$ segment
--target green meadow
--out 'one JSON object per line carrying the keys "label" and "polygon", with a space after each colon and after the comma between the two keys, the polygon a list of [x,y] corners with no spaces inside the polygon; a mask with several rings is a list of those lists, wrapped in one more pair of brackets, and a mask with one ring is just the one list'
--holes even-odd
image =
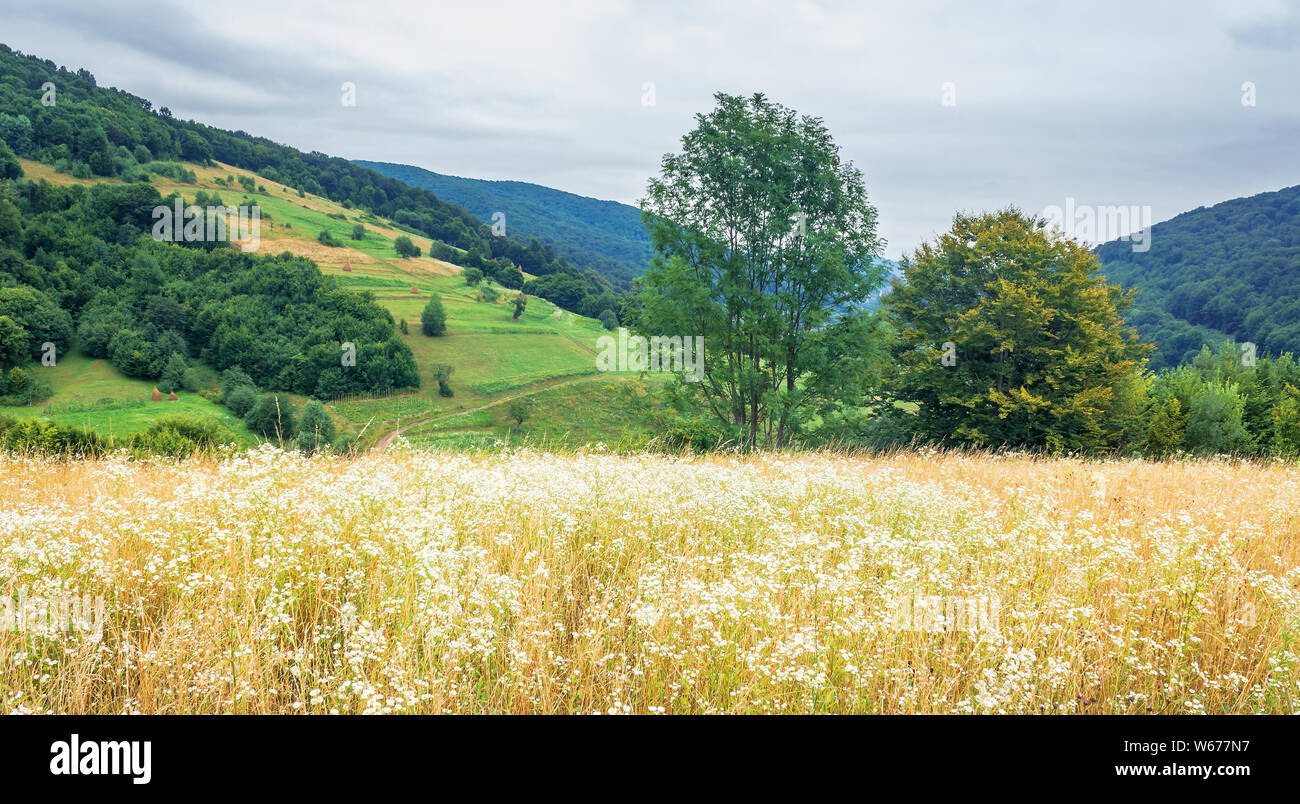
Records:
{"label": "green meadow", "polygon": [[[514,320],[513,290],[495,285],[497,302],[483,302],[463,280],[460,267],[427,257],[432,241],[398,224],[274,182],[250,172],[222,164],[206,167],[190,163],[197,180],[193,185],[156,175],[152,183],[164,195],[175,191],[191,203],[199,190],[219,196],[225,206],[256,204],[261,208],[259,253],[289,252],[309,258],[348,289],[373,295],[408,331],[400,337],[411,347],[421,374],[421,388],[383,397],[342,399],[326,405],[340,432],[356,437],[358,447],[371,447],[398,431],[413,444],[426,447],[491,445],[496,442],[641,444],[653,437],[664,412],[654,392],[662,382],[596,371],[597,339],[606,332],[598,321],[559,309],[543,299],[530,296],[524,314]],[[120,437],[147,429],[153,421],[170,413],[215,420],[230,428],[245,444],[258,441],[229,410],[195,393],[181,393],[178,401],[151,403],[152,382],[125,377],[106,361],[89,358],[75,350],[38,375],[55,393],[43,405],[0,409],[0,413],[21,417],[39,417]],[[420,314],[434,291],[441,296],[447,315],[447,332],[432,338],[421,334]],[[57,183],[89,183],[23,159],[28,174]],[[522,426],[508,418],[508,403],[521,395],[534,399],[533,411]],[[441,397],[431,371],[434,364],[452,365],[452,397]],[[423,250],[419,258],[400,258],[394,240],[405,233]],[[251,193],[226,177],[253,176],[259,189]],[[206,389],[217,389],[217,372],[206,370]],[[339,245],[324,245],[317,236],[326,231]],[[364,239],[352,240],[356,224],[366,227]]]}

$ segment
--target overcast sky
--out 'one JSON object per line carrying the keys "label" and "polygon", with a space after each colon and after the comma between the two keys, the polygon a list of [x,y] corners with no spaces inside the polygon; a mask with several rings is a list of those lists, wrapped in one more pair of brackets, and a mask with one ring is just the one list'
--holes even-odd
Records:
{"label": "overcast sky", "polygon": [[[102,85],[124,88],[184,117],[339,156],[406,163],[461,176],[529,181],[600,198],[636,203],[664,153],[674,151],[716,91],[745,94],[758,91],[802,113],[823,117],[846,157],[862,168],[892,258],[949,227],[954,212],[1017,205],[1035,212],[1073,197],[1079,205],[1149,205],[1157,222],[1201,205],[1300,183],[1300,2],[1233,0],[1229,2],[1093,2],[1064,4],[993,2],[591,2],[363,2],[320,5],[286,0],[263,4],[0,0],[0,42],[71,68],[87,67]],[[341,103],[343,82],[356,84],[356,107]],[[1254,84],[1255,106],[1243,105],[1245,83]]]}

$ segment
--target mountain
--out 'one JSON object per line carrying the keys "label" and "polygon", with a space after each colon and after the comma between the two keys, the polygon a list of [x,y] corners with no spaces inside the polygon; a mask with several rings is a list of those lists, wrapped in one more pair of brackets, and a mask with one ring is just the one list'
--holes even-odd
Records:
{"label": "mountain", "polygon": [[612,201],[603,201],[539,185],[516,181],[494,181],[446,175],[407,165],[354,159],[356,164],[413,186],[429,190],[442,199],[462,206],[478,218],[492,222],[494,213],[504,213],[508,236],[521,240],[536,239],[576,266],[594,270],[621,288],[643,272],[651,256],[650,238],[641,223],[639,210],[632,206]]}
{"label": "mountain", "polygon": [[1152,227],[1149,251],[1136,252],[1129,241],[1112,241],[1096,249],[1109,279],[1138,290],[1134,307],[1127,317],[1145,340],[1158,345],[1150,360],[1153,369],[1189,362],[1204,344],[1217,344],[1230,337],[1240,343],[1254,343],[1259,353],[1300,352],[1300,185],[1191,210]]}

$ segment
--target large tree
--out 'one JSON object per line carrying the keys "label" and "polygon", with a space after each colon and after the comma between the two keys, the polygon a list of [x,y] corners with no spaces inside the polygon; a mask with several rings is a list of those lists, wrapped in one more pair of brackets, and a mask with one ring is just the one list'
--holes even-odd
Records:
{"label": "large tree", "polygon": [[919,435],[930,440],[985,447],[1009,445],[1051,450],[1093,451],[1118,442],[1130,384],[1136,382],[1149,350],[1120,317],[1131,304],[1132,292],[1105,282],[1098,259],[1080,243],[1048,231],[1045,222],[1011,208],[994,213],[956,216],[951,230],[902,261],[903,275],[883,301],[898,338],[898,392],[903,399],[919,404],[914,424]]}
{"label": "large tree", "polygon": [[681,153],[664,156],[659,176],[651,179],[641,210],[656,253],[644,278],[643,307],[637,329],[644,335],[705,337],[703,381],[687,386],[700,392],[707,407],[749,446],[787,443],[803,413],[819,403],[819,390],[834,386],[817,380],[834,371],[835,355],[810,346],[829,342],[826,326],[835,312],[863,302],[884,274],[876,258],[883,244],[876,234],[876,211],[868,203],[861,171],[842,159],[822,120],[795,112],[758,94],[746,98],[718,93],[714,111],[697,116],[697,127],[683,138]]}

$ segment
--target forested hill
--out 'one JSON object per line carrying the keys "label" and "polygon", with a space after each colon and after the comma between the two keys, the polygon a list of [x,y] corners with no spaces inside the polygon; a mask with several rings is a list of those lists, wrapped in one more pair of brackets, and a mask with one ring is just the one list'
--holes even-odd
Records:
{"label": "forested hill", "polygon": [[[530,249],[511,236],[495,237],[488,225],[457,204],[447,202],[426,189],[414,187],[343,159],[316,152],[308,153],[239,131],[229,131],[175,118],[168,108],[118,89],[99,87],[89,70],[68,71],[47,60],[19,53],[0,43],[0,136],[17,155],[43,161],[78,178],[118,178],[132,182],[162,162],[179,161],[206,164],[216,161],[254,172],[263,178],[392,220],[433,240],[433,256],[478,269],[507,287],[518,288],[524,283],[520,270],[544,278],[527,291],[547,298],[556,297],[564,307],[586,313],[614,307],[610,284],[597,273],[575,267],[552,250]],[[56,93],[47,97],[46,85]]]}
{"label": "forested hill", "polygon": [[1143,339],[1158,345],[1150,361],[1154,369],[1191,361],[1203,343],[1215,344],[1230,336],[1239,343],[1253,342],[1260,353],[1300,352],[1300,185],[1192,210],[1153,227],[1149,252],[1134,252],[1128,241],[1113,241],[1096,249],[1109,279],[1139,289],[1135,305],[1126,319],[1137,327]]}
{"label": "forested hill", "polygon": [[593,269],[620,287],[642,273],[651,256],[650,239],[641,222],[639,209],[626,204],[595,199],[539,185],[516,181],[492,181],[446,175],[407,165],[361,160],[354,160],[357,164],[417,187],[428,189],[443,199],[460,205],[479,218],[489,222],[495,212],[504,212],[508,235],[522,241],[535,238],[578,267]]}

